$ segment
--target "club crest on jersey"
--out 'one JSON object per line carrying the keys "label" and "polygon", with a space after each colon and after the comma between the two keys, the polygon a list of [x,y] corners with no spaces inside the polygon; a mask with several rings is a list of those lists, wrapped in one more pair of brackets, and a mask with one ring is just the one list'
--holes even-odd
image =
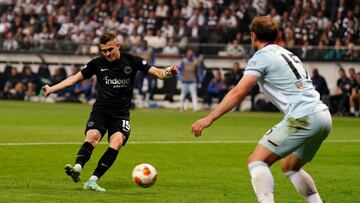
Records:
{"label": "club crest on jersey", "polygon": [[303,82],[296,82],[295,85],[297,89],[302,89],[304,86]]}
{"label": "club crest on jersey", "polygon": [[124,73],[129,75],[132,71],[132,68],[130,66],[126,66],[124,69]]}
{"label": "club crest on jersey", "polygon": [[144,60],[142,60],[142,64],[144,65],[148,63]]}

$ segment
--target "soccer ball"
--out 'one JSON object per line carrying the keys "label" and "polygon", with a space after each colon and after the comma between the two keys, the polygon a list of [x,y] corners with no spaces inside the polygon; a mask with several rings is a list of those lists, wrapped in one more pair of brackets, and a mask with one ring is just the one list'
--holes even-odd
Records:
{"label": "soccer ball", "polygon": [[152,165],[145,163],[143,163],[138,165],[133,169],[132,173],[132,177],[135,183],[141,187],[142,187],[146,188],[151,186],[156,182],[157,178],[157,171]]}

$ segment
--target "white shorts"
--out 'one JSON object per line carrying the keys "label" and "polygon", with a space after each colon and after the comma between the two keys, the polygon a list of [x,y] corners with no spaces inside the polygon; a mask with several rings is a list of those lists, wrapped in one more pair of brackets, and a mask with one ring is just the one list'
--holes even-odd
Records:
{"label": "white shorts", "polygon": [[290,118],[285,118],[279,123],[269,130],[258,143],[264,146],[268,149],[281,157],[285,157],[291,153],[294,153],[300,160],[310,161],[314,156],[318,150],[322,143],[327,137],[331,129],[332,123],[331,115],[327,109],[304,117],[296,119],[289,117]]}

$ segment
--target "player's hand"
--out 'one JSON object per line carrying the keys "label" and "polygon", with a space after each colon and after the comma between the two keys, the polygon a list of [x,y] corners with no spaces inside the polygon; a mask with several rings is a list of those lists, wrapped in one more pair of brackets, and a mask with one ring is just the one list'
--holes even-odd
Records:
{"label": "player's hand", "polygon": [[165,69],[165,75],[167,78],[175,76],[178,72],[178,66],[174,65],[175,66],[170,66]]}
{"label": "player's hand", "polygon": [[49,85],[44,85],[42,88],[44,92],[44,96],[45,98],[49,96],[52,92],[51,93],[51,89]]}
{"label": "player's hand", "polygon": [[201,119],[200,119],[193,123],[191,133],[193,134],[197,137],[201,136],[202,130],[205,128],[209,127],[212,123],[212,121],[206,117]]}

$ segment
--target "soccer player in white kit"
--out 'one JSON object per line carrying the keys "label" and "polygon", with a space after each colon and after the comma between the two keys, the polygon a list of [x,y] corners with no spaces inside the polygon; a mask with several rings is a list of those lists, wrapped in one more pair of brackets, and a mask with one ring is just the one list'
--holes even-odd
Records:
{"label": "soccer player in white kit", "polygon": [[244,76],[239,82],[236,87],[231,90],[214,110],[205,117],[195,122],[192,126],[192,132],[196,137],[200,136],[203,129],[210,126],[214,121],[239,104],[246,96],[251,87],[258,83],[262,90],[277,108],[285,114],[283,120],[268,131],[260,141],[253,152],[248,159],[248,166],[254,191],[259,202],[264,203],[273,203],[274,199],[273,195],[274,181],[272,174],[269,168],[276,161],[281,160],[281,168],[284,173],[307,202],[312,203],[321,203],[322,201],[312,178],[302,167],[313,158],[322,143],[327,137],[331,129],[332,123],[331,116],[326,105],[320,101],[320,97],[313,87],[310,77],[304,68],[299,58],[287,50],[275,44],[279,29],[277,23],[269,17],[263,16],[261,17],[255,17],[250,26],[252,46],[257,51],[249,61],[245,70]]}

